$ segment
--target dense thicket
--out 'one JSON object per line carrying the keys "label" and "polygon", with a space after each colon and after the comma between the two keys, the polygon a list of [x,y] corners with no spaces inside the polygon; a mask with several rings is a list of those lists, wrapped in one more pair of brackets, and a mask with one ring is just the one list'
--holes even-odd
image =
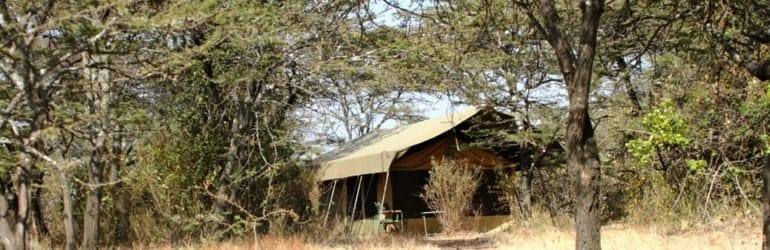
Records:
{"label": "dense thicket", "polygon": [[[502,186],[504,193],[515,195],[514,211],[526,219],[536,210],[546,210],[552,217],[575,215],[587,249],[596,247],[599,224],[622,220],[649,224],[682,218],[701,220],[738,213],[757,214],[766,206],[770,176],[770,100],[769,1],[552,1],[548,0],[484,1],[128,1],[0,1],[0,239],[6,249],[25,249],[31,242],[70,249],[122,244],[220,239],[266,233],[306,233],[316,227],[319,191],[314,179],[313,158],[335,146],[381,128],[422,119],[421,111],[439,96],[456,104],[488,106],[513,114],[512,127],[503,131],[479,130],[487,140],[481,146],[497,149],[518,145],[518,174]],[[766,216],[765,231],[770,232],[770,219]]]}

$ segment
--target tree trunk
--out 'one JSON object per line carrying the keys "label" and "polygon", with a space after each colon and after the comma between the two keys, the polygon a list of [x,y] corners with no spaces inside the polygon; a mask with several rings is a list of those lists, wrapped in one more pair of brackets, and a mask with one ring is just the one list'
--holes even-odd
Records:
{"label": "tree trunk", "polygon": [[[86,201],[86,208],[84,213],[83,238],[82,249],[95,249],[98,243],[99,233],[100,208],[101,202],[101,187],[103,171],[103,161],[99,158],[91,160],[89,175],[89,184]],[[102,155],[98,153],[94,153],[98,157]]]}
{"label": "tree trunk", "polygon": [[596,39],[599,22],[603,9],[603,1],[582,1],[581,8],[583,13],[577,62],[575,75],[571,80],[567,79],[569,104],[569,111],[566,135],[566,147],[568,163],[571,173],[575,197],[576,249],[601,249],[600,240],[600,222],[599,218],[600,200],[600,161],[598,148],[589,114],[589,97],[594,56],[596,49]]}
{"label": "tree trunk", "polygon": [[89,68],[90,62],[101,62],[106,63],[110,59],[105,55],[93,55],[87,52],[83,52],[82,62],[85,66],[84,73],[89,78],[90,84],[90,90],[87,95],[89,100],[88,105],[88,110],[90,114],[98,116],[96,119],[90,122],[91,130],[91,139],[94,146],[89,164],[89,176],[88,189],[86,201],[86,209],[84,213],[83,239],[82,246],[85,249],[95,249],[98,245],[98,240],[100,236],[99,224],[101,212],[102,187],[103,183],[105,166],[107,165],[109,152],[108,144],[111,138],[110,135],[111,127],[109,106],[111,102],[111,79],[110,72],[106,69]]}
{"label": "tree trunk", "polygon": [[542,20],[542,27],[536,19],[531,20],[537,25],[554,51],[562,74],[567,86],[569,105],[569,112],[566,131],[566,147],[569,170],[571,176],[574,194],[576,231],[576,249],[600,249],[600,226],[599,215],[600,189],[599,185],[600,177],[600,165],[598,148],[589,115],[589,97],[594,56],[596,51],[596,38],[600,17],[603,12],[604,2],[600,0],[584,0],[579,3],[582,14],[579,33],[580,37],[577,49],[573,49],[570,41],[563,33],[562,23],[553,0],[542,0],[538,3]]}
{"label": "tree trunk", "polygon": [[527,168],[523,170],[521,177],[519,180],[519,184],[521,192],[520,197],[520,201],[519,201],[523,219],[531,219],[532,215],[531,216],[532,184],[532,175],[533,171],[531,167],[527,167]]}
{"label": "tree trunk", "polygon": [[[14,231],[15,235],[15,249],[26,249],[27,235],[27,228],[29,209],[29,179],[27,170],[22,167],[18,167],[16,186],[17,194],[17,203],[15,227]],[[29,158],[28,156],[24,158]]]}
{"label": "tree trunk", "polygon": [[69,182],[66,175],[63,171],[58,171],[59,182],[62,192],[62,196],[63,210],[65,216],[63,220],[65,232],[65,237],[66,241],[65,250],[72,250],[76,248],[74,225],[73,206],[70,187]]}
{"label": "tree trunk", "polygon": [[765,183],[762,198],[762,202],[764,205],[765,210],[764,213],[762,227],[762,233],[764,237],[762,239],[762,249],[770,250],[770,155],[765,155],[763,164],[762,165],[762,176]]}
{"label": "tree trunk", "polygon": [[112,196],[114,211],[115,209],[114,234],[115,240],[120,243],[127,243],[129,239],[130,229],[130,222],[127,204],[124,196],[119,193],[123,185],[120,179],[120,174],[123,163],[123,156],[129,152],[124,152],[124,139],[120,132],[123,130],[122,126],[117,129],[119,130],[112,143],[113,152],[112,150],[113,157],[110,162],[110,166],[109,183],[113,183],[110,189],[110,195]]}
{"label": "tree trunk", "polygon": [[34,166],[34,157],[27,153],[20,153],[20,165],[17,169],[15,186],[16,192],[16,210],[15,227],[14,231],[15,235],[15,249],[26,249],[29,211],[30,200],[30,180],[31,182],[30,174]]}
{"label": "tree trunk", "polygon": [[522,147],[522,151],[519,159],[519,163],[522,168],[520,169],[521,175],[519,179],[519,188],[521,191],[519,195],[519,205],[524,219],[531,219],[532,188],[532,182],[534,170],[534,167],[532,163],[532,158],[531,151],[526,147]]}
{"label": "tree trunk", "polygon": [[217,208],[219,212],[227,214],[229,211],[229,205],[226,200],[230,192],[227,191],[230,184],[230,176],[237,164],[238,159],[237,155],[238,147],[237,133],[238,133],[240,124],[238,119],[233,119],[231,124],[230,133],[229,150],[228,148],[227,159],[224,168],[220,176],[219,184],[217,194]]}
{"label": "tree trunk", "polygon": [[636,88],[631,81],[631,74],[625,59],[619,56],[615,59],[618,66],[618,71],[621,75],[620,80],[623,84],[627,94],[628,98],[632,105],[632,110],[631,115],[635,117],[639,115],[642,109],[638,92]]}
{"label": "tree trunk", "polygon": [[119,191],[122,186],[119,173],[120,171],[120,164],[119,159],[111,161],[109,182],[114,183],[110,189],[116,216],[115,229],[115,240],[121,243],[128,242],[130,230],[130,221],[127,206],[124,198]]}
{"label": "tree trunk", "polygon": [[600,164],[597,145],[593,133],[593,129],[590,123],[589,117],[587,112],[570,112],[570,116],[567,127],[567,146],[568,162],[573,185],[575,208],[576,236],[576,249],[600,249],[600,226],[599,215],[600,189],[599,185],[600,179]]}

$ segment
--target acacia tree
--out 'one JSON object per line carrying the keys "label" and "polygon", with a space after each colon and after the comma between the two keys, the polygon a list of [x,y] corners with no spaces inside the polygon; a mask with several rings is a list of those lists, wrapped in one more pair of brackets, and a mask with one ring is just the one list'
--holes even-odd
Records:
{"label": "acacia tree", "polygon": [[544,37],[552,48],[556,57],[567,88],[569,104],[569,110],[566,131],[566,147],[569,169],[572,179],[575,203],[576,249],[600,249],[599,193],[600,169],[599,151],[595,138],[593,125],[589,115],[589,96],[593,71],[593,62],[596,51],[597,32],[602,14],[604,10],[604,1],[588,0],[579,2],[581,14],[579,25],[577,46],[573,46],[574,41],[565,31],[569,25],[563,22],[554,2],[550,0],[543,0],[535,2],[517,2],[527,14],[531,22]]}
{"label": "acacia tree", "polygon": [[[5,135],[9,136],[10,140],[5,146],[6,152],[17,157],[15,161],[6,164],[14,165],[14,177],[10,178],[9,172],[3,179],[4,194],[0,202],[0,236],[7,249],[26,249],[29,218],[31,204],[30,193],[30,183],[34,177],[43,174],[37,164],[47,165],[58,171],[59,163],[47,155],[48,142],[43,134],[53,128],[52,115],[62,92],[64,83],[72,79],[74,73],[83,68],[79,64],[80,52],[90,49],[87,41],[98,40],[107,33],[101,30],[76,31],[72,28],[81,27],[76,17],[61,15],[76,10],[87,13],[88,9],[69,8],[57,5],[53,1],[41,2],[0,1],[0,40],[3,45],[0,51],[3,55],[0,61],[0,78],[4,84],[5,97],[4,101],[6,105],[1,123]],[[74,246],[74,233],[71,227],[67,227],[68,248]],[[9,208],[14,210],[14,228],[9,227]],[[64,196],[69,194],[67,182],[61,184]],[[6,197],[14,197],[15,207],[11,208]],[[68,216],[64,225],[72,225],[71,217]],[[37,160],[44,160],[41,164]]]}
{"label": "acacia tree", "polygon": [[[192,192],[198,199],[191,199],[186,195],[172,196],[168,199],[180,199],[183,203],[171,209],[175,212],[161,211],[166,214],[180,213],[188,215],[189,220],[217,233],[207,236],[220,237],[243,229],[263,232],[282,222],[280,216],[307,208],[301,203],[306,193],[288,198],[281,194],[302,192],[302,188],[294,186],[302,181],[299,156],[302,148],[297,139],[298,115],[302,107],[313,106],[311,97],[334,98],[326,93],[345,94],[346,88],[333,90],[324,71],[318,69],[329,65],[322,62],[335,61],[325,56],[338,56],[331,41],[337,41],[336,29],[350,29],[338,25],[355,3],[311,4],[300,2],[262,3],[244,1],[231,1],[224,4],[213,4],[200,12],[200,23],[178,33],[178,47],[169,53],[163,67],[170,72],[162,85],[153,86],[153,94],[158,94],[155,114],[160,123],[174,125],[158,127],[157,134],[174,135],[168,144],[184,146],[176,148],[167,148],[165,142],[150,141],[143,149],[149,158],[159,159],[159,166],[146,165],[150,170],[166,173],[160,181],[174,187],[196,187]],[[200,211],[209,215],[210,220],[201,222],[195,215],[198,207],[213,207],[212,211]],[[365,104],[363,108],[371,109],[379,107]],[[180,173],[179,165],[188,166]]]}
{"label": "acacia tree", "polygon": [[[112,184],[104,182],[105,171],[110,169],[110,183],[121,182],[118,172],[122,163],[117,154],[123,154],[131,145],[113,130],[128,126],[131,122],[117,122],[117,117],[130,113],[125,101],[118,104],[117,100],[136,93],[125,84],[137,82],[144,73],[140,68],[147,60],[149,54],[140,52],[143,46],[151,44],[165,46],[166,42],[158,42],[152,32],[154,25],[168,25],[171,21],[166,19],[157,22],[137,21],[133,18],[157,11],[145,9],[162,5],[128,2],[73,4],[51,1],[0,1],[0,52],[3,56],[0,62],[0,80],[3,84],[3,102],[6,106],[1,123],[3,134],[10,139],[3,145],[6,153],[15,156],[15,161],[4,157],[4,165],[13,165],[16,173],[12,179],[8,174],[1,179],[4,184],[4,197],[0,203],[0,234],[7,249],[22,249],[26,247],[30,211],[35,215],[34,225],[42,236],[45,232],[39,200],[39,189],[45,187],[41,177],[48,173],[57,175],[62,194],[66,249],[76,248],[73,210],[77,207],[72,196],[78,193],[70,190],[70,176],[72,167],[88,167],[88,183],[82,183],[87,193],[83,230],[82,248],[96,248],[100,237],[99,226],[102,201],[101,189]],[[122,200],[116,196],[117,186],[111,186],[117,211]],[[15,212],[13,228],[7,227],[9,210]],[[14,197],[11,203],[16,207],[9,207],[7,197]],[[150,31],[137,36],[143,28]]]}

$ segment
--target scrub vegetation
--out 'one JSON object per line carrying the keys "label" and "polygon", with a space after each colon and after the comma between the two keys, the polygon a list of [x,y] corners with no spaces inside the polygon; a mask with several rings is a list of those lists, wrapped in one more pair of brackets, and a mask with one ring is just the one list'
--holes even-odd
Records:
{"label": "scrub vegetation", "polygon": [[[56,0],[0,0],[0,242],[4,249],[51,248],[194,247],[228,248],[234,245],[298,248],[354,247],[364,243],[379,247],[462,247],[467,241],[434,244],[410,235],[384,236],[379,243],[348,238],[344,222],[324,224],[326,186],[317,182],[317,159],[324,153],[379,130],[422,120],[429,109],[454,110],[466,106],[491,108],[511,115],[508,128],[475,130],[484,141],[475,146],[490,150],[517,148],[503,156],[516,163],[516,175],[503,177],[499,187],[509,205],[514,226],[494,236],[473,237],[484,247],[542,247],[591,249],[624,247],[622,239],[649,246],[739,248],[738,239],[754,249],[770,237],[770,53],[770,1],[674,0],[402,0],[323,1],[169,0],[62,1]],[[549,233],[536,234],[545,224]]]}
{"label": "scrub vegetation", "polygon": [[432,160],[432,168],[429,172],[428,180],[421,195],[430,210],[440,212],[435,215],[441,225],[443,232],[450,233],[458,232],[462,230],[462,218],[467,215],[472,213],[472,206],[473,196],[480,183],[480,176],[479,169],[465,162],[445,158]]}

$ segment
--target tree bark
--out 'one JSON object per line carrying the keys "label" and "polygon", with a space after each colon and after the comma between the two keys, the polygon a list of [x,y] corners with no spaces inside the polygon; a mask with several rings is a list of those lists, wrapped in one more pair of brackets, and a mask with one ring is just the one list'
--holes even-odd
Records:
{"label": "tree bark", "polygon": [[120,181],[120,174],[122,162],[121,156],[123,152],[122,143],[122,137],[117,137],[113,143],[113,154],[116,156],[110,162],[110,169],[109,182],[113,184],[110,189],[110,195],[112,196],[113,204],[115,211],[115,240],[120,243],[125,243],[129,241],[130,225],[130,220],[126,202],[124,197],[119,193],[123,185]]}
{"label": "tree bark", "polygon": [[65,248],[67,250],[72,250],[76,248],[75,234],[74,229],[74,223],[73,206],[70,187],[69,182],[66,175],[63,171],[58,171],[59,182],[62,192],[62,196],[63,210],[65,216],[63,220],[65,232],[65,237],[66,241]]}
{"label": "tree bark", "polygon": [[90,163],[89,176],[89,183],[86,201],[86,208],[84,213],[83,238],[82,249],[94,249],[97,247],[99,235],[99,228],[101,197],[101,187],[104,165],[100,153],[94,153],[95,155]]}
{"label": "tree bark", "polygon": [[764,185],[762,197],[762,202],[764,206],[764,210],[762,228],[762,249],[770,250],[770,155],[765,155],[763,164],[762,165],[762,176],[764,180]]}
{"label": "tree bark", "polygon": [[603,1],[583,1],[581,5],[583,16],[583,24],[581,28],[581,34],[576,74],[568,88],[568,95],[570,104],[566,136],[568,163],[572,172],[573,188],[575,192],[576,249],[600,249],[600,222],[599,218],[600,186],[600,161],[598,148],[589,114],[589,91],[591,83],[593,60],[596,48],[596,38],[599,20],[603,10]]}
{"label": "tree bark", "polygon": [[15,249],[26,249],[29,210],[30,200],[30,172],[33,167],[33,157],[27,153],[20,153],[20,165],[17,169],[15,186],[16,192],[16,210],[15,227],[14,231],[15,235]]}
{"label": "tree bark", "polygon": [[94,145],[89,164],[89,173],[88,192],[86,196],[86,209],[84,213],[83,240],[82,245],[84,249],[95,249],[98,245],[98,240],[100,236],[99,224],[101,212],[101,207],[102,189],[104,178],[104,171],[108,161],[109,150],[108,146],[110,141],[111,127],[109,106],[111,102],[111,79],[110,72],[106,69],[89,68],[90,62],[106,63],[110,61],[106,55],[93,55],[88,52],[84,52],[82,58],[84,68],[84,74],[88,77],[90,86],[89,92],[87,95],[89,99],[88,108],[89,113],[97,116],[96,120],[90,122],[91,130],[91,141]]}
{"label": "tree bark", "polygon": [[600,225],[599,216],[600,188],[599,184],[600,180],[600,164],[597,145],[593,134],[593,130],[587,112],[580,114],[570,114],[567,136],[567,145],[568,163],[570,168],[573,185],[575,205],[576,239],[576,249],[600,249]]}
{"label": "tree bark", "polygon": [[552,0],[540,0],[539,5],[540,13],[542,17],[542,25],[533,20],[555,52],[560,70],[566,82],[569,102],[569,112],[566,131],[566,147],[568,164],[574,192],[576,232],[576,249],[600,249],[600,223],[599,219],[600,185],[600,164],[598,148],[589,114],[589,97],[592,74],[593,62],[596,49],[596,38],[600,18],[603,12],[604,2],[600,0],[585,0],[580,2],[581,16],[577,54],[572,48],[570,40],[563,35],[561,20]]}
{"label": "tree bark", "polygon": [[532,163],[532,152],[527,146],[523,146],[521,154],[519,158],[519,163],[522,169],[520,169],[521,173],[521,177],[519,179],[519,187],[521,191],[519,195],[519,205],[524,219],[531,219],[532,188],[532,182],[534,170],[534,167]]}
{"label": "tree bark", "polygon": [[217,195],[217,208],[219,212],[227,214],[230,210],[230,207],[226,200],[229,194],[228,189],[230,182],[230,176],[232,172],[237,166],[238,156],[237,158],[238,146],[237,134],[240,129],[240,121],[237,119],[233,119],[230,125],[230,138],[227,159],[219,180]]}

